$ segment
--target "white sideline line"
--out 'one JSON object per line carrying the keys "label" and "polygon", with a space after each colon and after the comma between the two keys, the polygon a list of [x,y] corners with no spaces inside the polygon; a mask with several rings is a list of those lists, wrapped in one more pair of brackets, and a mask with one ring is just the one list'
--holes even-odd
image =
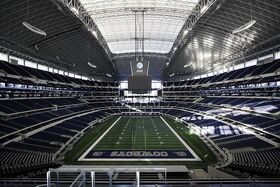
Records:
{"label": "white sideline line", "polygon": [[98,144],[101,140],[111,129],[120,119],[122,117],[120,117],[110,126],[112,127],[110,127],[96,140],[87,150],[78,160],[79,161],[85,160],[84,159],[84,158],[93,148],[94,147]]}
{"label": "white sideline line", "polygon": [[187,143],[182,139],[170,125],[160,116],[160,117],[162,120],[169,128],[180,141],[187,149],[188,150],[189,150],[191,154],[196,158],[192,160],[202,161],[201,160],[197,155]]}

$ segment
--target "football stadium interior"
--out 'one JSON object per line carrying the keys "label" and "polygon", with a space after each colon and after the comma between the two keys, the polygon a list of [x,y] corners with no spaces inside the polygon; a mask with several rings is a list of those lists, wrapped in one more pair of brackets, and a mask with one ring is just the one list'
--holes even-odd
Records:
{"label": "football stadium interior", "polygon": [[150,187],[188,186],[199,187],[280,187],[280,0],[0,0],[0,187],[62,187],[69,186]]}

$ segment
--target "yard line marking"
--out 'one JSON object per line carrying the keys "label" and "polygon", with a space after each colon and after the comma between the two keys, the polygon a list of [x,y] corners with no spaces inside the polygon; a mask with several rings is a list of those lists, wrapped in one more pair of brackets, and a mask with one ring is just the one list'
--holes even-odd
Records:
{"label": "yard line marking", "polygon": [[181,142],[187,149],[195,158],[195,160],[201,161],[201,160],[197,155],[187,143],[182,139],[170,125],[160,116],[160,117],[162,120],[169,128],[174,134]]}
{"label": "yard line marking", "polygon": [[110,127],[96,140],[87,150],[78,160],[79,161],[83,160],[86,155],[98,144],[101,140],[112,128],[121,118],[120,116],[111,126],[112,127]]}

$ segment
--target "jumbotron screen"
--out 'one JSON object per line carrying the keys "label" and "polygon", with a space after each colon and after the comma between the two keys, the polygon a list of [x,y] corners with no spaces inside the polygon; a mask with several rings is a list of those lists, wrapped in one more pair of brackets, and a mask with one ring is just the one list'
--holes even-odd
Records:
{"label": "jumbotron screen", "polygon": [[150,76],[130,76],[128,79],[128,90],[131,90],[135,92],[138,91],[147,91],[152,89],[151,84],[152,84],[152,80]]}

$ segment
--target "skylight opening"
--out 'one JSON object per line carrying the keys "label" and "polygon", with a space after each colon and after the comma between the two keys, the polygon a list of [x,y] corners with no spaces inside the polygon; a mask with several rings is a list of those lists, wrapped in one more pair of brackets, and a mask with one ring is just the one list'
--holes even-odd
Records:
{"label": "skylight opening", "polygon": [[80,0],[82,5],[90,15],[92,19],[97,26],[101,34],[105,40],[111,52],[115,54],[128,53],[135,53],[135,17],[131,9],[138,9],[148,8],[147,12],[145,12],[144,23],[144,29],[145,41],[144,52],[158,53],[165,54],[170,52],[174,43],[186,20],[196,5],[198,4],[199,0],[187,0],[177,1],[179,0],[161,1],[147,0],[148,1],[129,0],[125,1],[119,0],[113,0],[109,1],[101,0]]}

